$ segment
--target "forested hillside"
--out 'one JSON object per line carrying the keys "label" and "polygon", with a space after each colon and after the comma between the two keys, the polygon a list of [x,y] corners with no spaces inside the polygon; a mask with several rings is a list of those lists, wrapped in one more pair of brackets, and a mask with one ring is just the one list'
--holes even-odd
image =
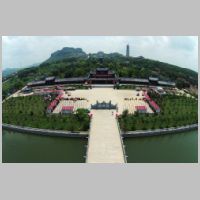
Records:
{"label": "forested hillside", "polygon": [[[41,80],[48,76],[54,76],[62,78],[69,77],[74,77],[87,76],[90,70],[94,69],[103,65],[104,66],[114,70],[121,77],[128,77],[147,78],[150,76],[157,76],[163,80],[168,80],[175,81],[178,88],[186,88],[192,86],[197,87],[198,83],[198,73],[194,71],[169,64],[140,57],[136,58],[132,57],[127,58],[121,54],[115,53],[109,54],[105,54],[102,52],[99,54],[91,54],[87,55],[79,49],[76,56],[76,51],[72,50],[71,54],[69,49],[64,48],[66,53],[62,54],[65,58],[63,60],[61,49],[58,53],[53,53],[51,57],[54,57],[56,54],[56,60],[52,59],[49,59],[41,64],[37,67],[28,68],[18,71],[15,76],[14,76],[4,83],[3,84],[3,98],[24,86],[28,82],[35,80]],[[99,57],[104,58],[101,65],[102,60],[100,61]]]}
{"label": "forested hillside", "polygon": [[8,69],[3,69],[2,73],[2,77],[5,78],[11,75],[20,70],[20,68],[6,68]]}

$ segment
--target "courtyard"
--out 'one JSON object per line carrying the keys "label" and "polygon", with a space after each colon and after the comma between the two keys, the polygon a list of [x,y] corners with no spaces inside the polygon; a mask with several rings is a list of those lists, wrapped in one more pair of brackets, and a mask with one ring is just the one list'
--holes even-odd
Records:
{"label": "courtyard", "polygon": [[118,90],[111,88],[91,88],[93,89],[83,90],[75,90],[64,94],[63,97],[65,99],[71,99],[80,98],[83,100],[61,100],[57,106],[54,110],[53,113],[60,113],[62,109],[63,106],[74,106],[74,111],[78,109],[79,108],[83,108],[90,109],[91,105],[96,103],[96,101],[101,102],[105,101],[106,102],[112,101],[112,104],[117,104],[118,108],[118,114],[121,114],[124,110],[128,109],[129,113],[134,113],[136,109],[135,110],[135,106],[146,106],[147,110],[147,113],[153,113],[152,109],[149,107],[148,103],[143,100],[143,91],[129,90]]}

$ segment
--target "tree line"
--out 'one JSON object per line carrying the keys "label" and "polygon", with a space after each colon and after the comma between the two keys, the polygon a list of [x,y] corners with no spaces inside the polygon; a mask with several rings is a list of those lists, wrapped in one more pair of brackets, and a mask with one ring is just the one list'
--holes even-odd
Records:
{"label": "tree line", "polygon": [[176,66],[161,62],[143,58],[144,59],[131,58],[133,57],[128,58],[121,56],[115,56],[111,58],[104,58],[103,63],[97,58],[91,57],[86,59],[80,58],[71,58],[58,61],[50,62],[46,62],[41,64],[37,67],[27,68],[21,70],[17,72],[15,76],[10,78],[7,82],[3,83],[3,99],[7,97],[10,94],[24,86],[31,81],[44,79],[47,76],[55,76],[61,78],[76,77],[87,76],[90,71],[98,67],[107,67],[116,72],[118,76],[122,77],[141,78],[147,78],[150,76],[159,76],[161,79],[175,81],[178,87],[181,88],[189,87],[191,85],[197,86],[198,82],[198,73],[188,69],[181,68]]}
{"label": "tree line", "polygon": [[41,96],[27,96],[25,97],[18,97],[10,98],[3,103],[2,107],[3,123],[30,127],[37,128],[52,129],[57,130],[80,131],[87,131],[89,128],[90,120],[88,114],[88,109],[78,109],[75,114],[64,115],[58,114],[46,115],[46,109],[50,102],[46,100]]}
{"label": "tree line", "polygon": [[151,94],[152,99],[154,99],[161,109],[161,112],[157,114],[156,113],[152,114],[140,114],[136,112],[136,113],[132,114],[128,113],[128,110],[125,110],[119,118],[119,122],[120,126],[123,131],[145,130],[152,129],[156,129],[174,127],[182,126],[191,124],[198,123],[198,103],[197,99],[189,97],[184,96],[168,95],[159,96],[155,94],[153,98]]}

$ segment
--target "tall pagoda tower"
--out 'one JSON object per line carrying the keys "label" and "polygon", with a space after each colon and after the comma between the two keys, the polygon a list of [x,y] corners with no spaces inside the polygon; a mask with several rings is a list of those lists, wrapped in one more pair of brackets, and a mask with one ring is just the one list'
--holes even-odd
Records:
{"label": "tall pagoda tower", "polygon": [[129,57],[130,55],[129,43],[126,47],[126,57]]}

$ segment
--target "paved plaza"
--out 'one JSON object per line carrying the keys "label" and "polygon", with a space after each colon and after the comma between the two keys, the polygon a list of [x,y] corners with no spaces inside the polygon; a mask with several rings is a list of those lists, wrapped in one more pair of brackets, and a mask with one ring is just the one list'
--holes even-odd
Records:
{"label": "paved plaza", "polygon": [[[133,113],[135,110],[135,106],[146,106],[147,108],[147,112],[149,113],[153,113],[153,112],[147,103],[143,100],[142,91],[130,90],[119,90],[111,88],[95,88],[91,89],[85,90],[80,90],[70,91],[70,96],[67,94],[64,95],[64,98],[83,98],[86,100],[79,100],[75,101],[67,100],[61,100],[61,101],[56,108],[53,113],[58,113],[62,110],[62,106],[74,106],[75,110],[79,108],[86,108],[90,109],[91,105],[96,103],[96,101],[102,102],[103,101],[108,102],[111,100],[112,104],[117,104],[118,108],[118,113],[120,114],[124,111],[122,110],[128,109],[129,113]],[[136,95],[139,94],[139,96]]]}

